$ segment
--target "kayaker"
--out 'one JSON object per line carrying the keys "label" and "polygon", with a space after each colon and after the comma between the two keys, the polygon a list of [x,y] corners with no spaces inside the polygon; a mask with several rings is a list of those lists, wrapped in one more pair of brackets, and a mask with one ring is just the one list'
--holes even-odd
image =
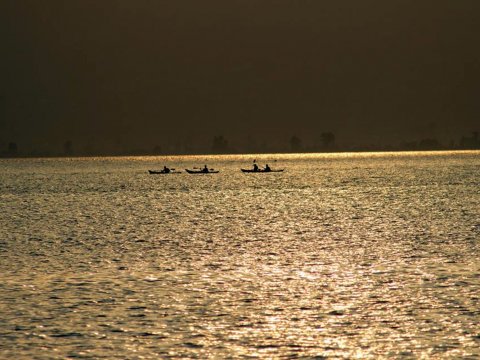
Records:
{"label": "kayaker", "polygon": [[258,166],[255,162],[253,165],[253,170],[254,172],[258,172],[259,170]]}
{"label": "kayaker", "polygon": [[170,171],[171,171],[168,167],[164,166],[163,171],[165,173],[170,173]]}
{"label": "kayaker", "polygon": [[264,170],[266,172],[270,172],[271,170],[271,169],[268,164],[266,164]]}
{"label": "kayaker", "polygon": [[202,170],[202,172],[207,173],[209,172],[209,170],[207,166],[206,164]]}

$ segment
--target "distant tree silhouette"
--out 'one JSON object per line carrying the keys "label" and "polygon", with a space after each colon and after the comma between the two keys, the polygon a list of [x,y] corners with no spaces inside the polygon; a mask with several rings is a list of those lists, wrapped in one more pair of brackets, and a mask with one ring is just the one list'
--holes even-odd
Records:
{"label": "distant tree silhouette", "polygon": [[228,142],[224,137],[220,135],[221,136],[214,136],[212,144],[212,151],[215,153],[226,153],[228,150]]}
{"label": "distant tree silhouette", "polygon": [[73,145],[71,140],[68,140],[64,143],[63,147],[64,155],[70,156],[73,155]]}
{"label": "distant tree silhouette", "polygon": [[18,155],[18,147],[16,143],[14,142],[10,142],[8,145],[7,155],[11,156],[15,156]]}
{"label": "distant tree silhouette", "polygon": [[425,138],[420,141],[419,144],[420,149],[427,150],[433,150],[438,149],[442,147],[438,140],[434,138]]}
{"label": "distant tree silhouette", "polygon": [[479,132],[477,131],[473,131],[471,137],[466,136],[462,136],[460,140],[460,146],[461,148],[470,149],[476,149],[480,148],[480,143]]}
{"label": "distant tree silhouette", "polygon": [[335,137],[334,133],[330,132],[324,132],[320,134],[323,149],[329,149],[334,147],[335,143]]}
{"label": "distant tree silhouette", "polygon": [[300,138],[294,135],[290,139],[290,148],[292,152],[297,152],[302,151],[302,142]]}

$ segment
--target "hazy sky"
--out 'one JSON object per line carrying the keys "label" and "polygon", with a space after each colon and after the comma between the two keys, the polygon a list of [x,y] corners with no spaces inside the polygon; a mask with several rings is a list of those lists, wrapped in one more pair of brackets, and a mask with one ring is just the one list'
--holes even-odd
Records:
{"label": "hazy sky", "polygon": [[290,0],[168,0],[43,0],[1,0],[0,5],[0,142],[16,141],[24,146],[61,143],[70,138],[75,143],[100,143],[107,147],[144,146],[148,148],[173,138],[210,140],[215,135],[223,134],[233,142],[242,143],[248,135],[282,140],[296,134],[307,141],[323,131],[335,131],[338,141],[370,142],[399,140],[433,135],[443,138],[455,138],[480,128],[480,20],[480,0]]}

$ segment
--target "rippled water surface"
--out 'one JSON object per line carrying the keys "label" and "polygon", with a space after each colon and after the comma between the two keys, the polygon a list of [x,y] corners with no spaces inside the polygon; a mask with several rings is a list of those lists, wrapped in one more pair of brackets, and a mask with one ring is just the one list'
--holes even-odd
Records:
{"label": "rippled water surface", "polygon": [[[105,158],[91,159],[32,159],[0,160],[0,358],[90,358],[94,359],[219,358],[372,358],[387,357],[480,358],[480,152],[310,155],[256,155],[258,163],[286,169],[283,173],[243,174],[238,169],[251,166],[254,156]],[[166,164],[181,170],[206,164],[221,171],[214,175],[149,175],[146,169],[157,169]]]}

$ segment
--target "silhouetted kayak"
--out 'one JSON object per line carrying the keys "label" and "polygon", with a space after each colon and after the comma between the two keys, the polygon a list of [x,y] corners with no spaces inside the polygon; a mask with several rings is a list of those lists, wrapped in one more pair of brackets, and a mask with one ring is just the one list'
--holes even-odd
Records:
{"label": "silhouetted kayak", "polygon": [[180,174],[181,172],[176,171],[172,171],[166,172],[163,170],[148,170],[149,174]]}
{"label": "silhouetted kayak", "polygon": [[185,169],[187,173],[192,174],[212,174],[220,172],[218,171],[209,170],[208,172],[206,172],[202,171],[204,170],[193,170]]}
{"label": "silhouetted kayak", "polygon": [[247,173],[261,173],[278,172],[283,172],[284,170],[285,169],[272,170],[268,171],[262,170],[260,169],[256,171],[252,169],[241,169],[242,172]]}

